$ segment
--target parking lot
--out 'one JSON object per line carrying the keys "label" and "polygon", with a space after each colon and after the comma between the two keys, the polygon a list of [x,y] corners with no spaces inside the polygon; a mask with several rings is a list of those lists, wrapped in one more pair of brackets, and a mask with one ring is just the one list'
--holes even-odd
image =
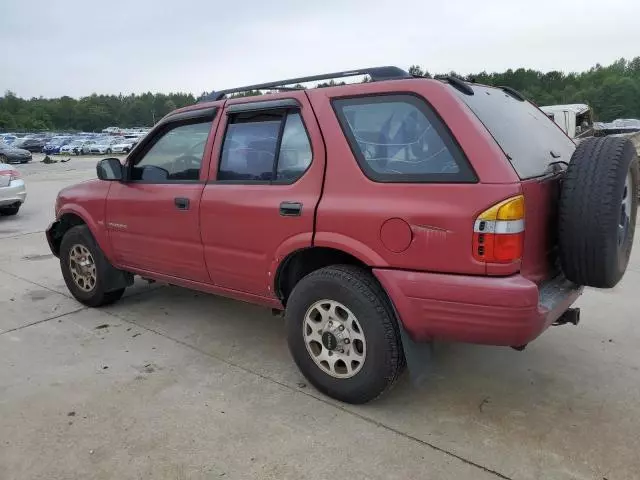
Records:
{"label": "parking lot", "polygon": [[268,310],[175,287],[137,281],[119,304],[99,310],[86,309],[70,297],[43,232],[53,215],[54,196],[64,186],[95,177],[96,158],[74,157],[67,163],[42,164],[37,154],[32,163],[18,166],[27,184],[28,198],[17,217],[0,217],[0,479],[176,479],[249,478],[282,479],[324,478],[367,479],[628,479],[640,478],[640,327],[637,294],[640,276],[640,234],[625,279],[612,291],[587,290],[577,306],[582,307],[582,324],[552,328],[521,353],[508,348],[436,344],[425,380],[414,386],[406,373],[394,390],[364,407],[341,404],[317,393],[298,372],[287,351],[283,321]]}

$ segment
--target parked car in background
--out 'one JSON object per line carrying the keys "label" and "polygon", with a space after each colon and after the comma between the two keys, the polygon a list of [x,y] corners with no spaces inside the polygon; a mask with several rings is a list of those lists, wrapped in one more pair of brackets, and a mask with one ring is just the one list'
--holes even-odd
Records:
{"label": "parked car in background", "polygon": [[30,151],[31,152],[42,152],[43,148],[46,144],[48,139],[47,137],[40,137],[26,136],[21,139],[14,141],[12,145],[18,148]]}
{"label": "parked car in background", "polygon": [[71,137],[65,136],[57,136],[59,137],[54,137],[43,147],[42,152],[49,155],[54,154],[59,154],[62,146],[66,145],[72,141]]}
{"label": "parked car in background", "polygon": [[90,146],[90,153],[95,154],[111,154],[113,150],[113,146],[121,141],[121,138],[111,137],[105,137],[96,139],[94,144]]}
{"label": "parked car in background", "polygon": [[84,138],[79,139],[75,139],[60,148],[60,154],[71,155],[71,154],[76,155],[88,154],[92,145],[96,142],[90,139]]}
{"label": "parked car in background", "polygon": [[26,198],[26,189],[24,181],[21,178],[19,172],[9,165],[0,163],[0,215],[16,215]]}
{"label": "parked car in background", "polygon": [[119,141],[112,146],[112,153],[119,153],[117,154],[127,153],[134,147],[137,142],[137,139],[126,139],[126,138]]}
{"label": "parked car in background", "polygon": [[0,142],[0,164],[15,163],[29,163],[32,159],[32,154],[30,151]]}
{"label": "parked car in background", "polygon": [[10,145],[18,139],[18,137],[14,135],[7,134],[3,134],[1,135],[0,136],[0,143],[2,143]]}

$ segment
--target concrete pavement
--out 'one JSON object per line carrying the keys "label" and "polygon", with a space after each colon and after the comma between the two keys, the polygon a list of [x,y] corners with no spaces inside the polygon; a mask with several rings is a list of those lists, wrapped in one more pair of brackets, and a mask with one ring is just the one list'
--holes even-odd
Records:
{"label": "concrete pavement", "polygon": [[72,478],[91,479],[327,478],[530,479],[640,479],[640,366],[637,286],[640,281],[640,246],[636,244],[632,264],[623,282],[614,291],[587,291],[580,301],[584,316],[580,327],[552,328],[522,353],[510,349],[461,345],[438,345],[425,384],[415,388],[405,374],[395,389],[372,404],[355,407],[334,402],[308,387],[288,355],[282,321],[265,309],[177,288],[137,281],[120,303],[101,310],[85,309],[70,297],[42,233],[52,216],[54,196],[60,187],[94,176],[95,159],[74,158],[67,164],[18,166],[26,177],[29,199],[17,217],[0,217],[0,480]]}

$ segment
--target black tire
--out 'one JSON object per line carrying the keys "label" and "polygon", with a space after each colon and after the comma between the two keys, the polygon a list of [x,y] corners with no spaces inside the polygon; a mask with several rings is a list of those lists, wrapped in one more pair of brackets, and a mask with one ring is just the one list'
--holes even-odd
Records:
{"label": "black tire", "polygon": [[[74,297],[80,302],[90,307],[98,307],[114,303],[121,298],[126,288],[121,288],[110,291],[105,291],[105,283],[107,271],[111,266],[101,250],[95,241],[89,229],[86,225],[79,225],[68,230],[63,237],[60,248],[60,263],[63,277],[68,288]],[[76,245],[81,245],[87,248],[94,260],[96,268],[96,282],[92,290],[87,292],[81,289],[74,281],[71,272],[69,258],[71,249]]]}
{"label": "black tire", "polygon": [[[389,389],[404,370],[405,362],[398,324],[391,306],[381,286],[370,273],[360,268],[346,265],[336,265],[315,271],[303,278],[294,288],[288,300],[285,316],[289,348],[294,360],[304,376],[320,391],[331,397],[344,402],[355,404],[364,403],[376,398]],[[320,368],[312,358],[307,348],[303,334],[304,323],[307,312],[314,303],[325,299],[339,302],[353,313],[362,327],[362,331],[366,341],[366,355],[361,368],[355,375],[349,378],[334,378]]]}
{"label": "black tire", "polygon": [[[579,144],[571,159],[562,187],[559,205],[559,225],[558,229],[561,266],[567,278],[577,284],[601,288],[612,288],[618,283],[626,271],[633,243],[638,202],[638,163],[636,150],[629,140],[619,137],[600,137],[587,139]],[[630,196],[628,221],[622,222],[623,199]],[[619,228],[622,223],[627,226]]]}
{"label": "black tire", "polygon": [[109,147],[106,151],[107,156],[108,155],[112,154],[112,151]]}
{"label": "black tire", "polygon": [[0,164],[6,164],[8,163],[7,158],[4,154],[0,154]]}
{"label": "black tire", "polygon": [[16,205],[12,205],[7,207],[1,207],[0,210],[0,214],[3,215],[8,216],[12,216],[17,215],[21,206],[20,204]]}

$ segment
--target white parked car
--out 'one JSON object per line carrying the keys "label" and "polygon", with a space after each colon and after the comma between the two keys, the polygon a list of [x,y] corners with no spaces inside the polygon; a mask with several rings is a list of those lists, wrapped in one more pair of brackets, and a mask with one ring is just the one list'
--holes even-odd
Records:
{"label": "white parked car", "polygon": [[112,146],[112,153],[128,153],[133,147],[137,143],[136,139],[129,139],[125,138]]}
{"label": "white parked car", "polygon": [[26,189],[24,181],[22,180],[18,171],[10,165],[0,163],[0,215],[16,215],[26,198]]}
{"label": "white parked car", "polygon": [[118,143],[122,141],[120,138],[109,137],[105,137],[100,139],[96,139],[94,144],[90,148],[90,153],[95,154],[111,154],[113,151],[113,146]]}
{"label": "white parked car", "polygon": [[91,146],[95,143],[93,140],[81,139],[76,139],[68,144],[61,147],[60,152],[61,155],[72,155],[70,154],[78,155],[85,154],[89,153]]}

